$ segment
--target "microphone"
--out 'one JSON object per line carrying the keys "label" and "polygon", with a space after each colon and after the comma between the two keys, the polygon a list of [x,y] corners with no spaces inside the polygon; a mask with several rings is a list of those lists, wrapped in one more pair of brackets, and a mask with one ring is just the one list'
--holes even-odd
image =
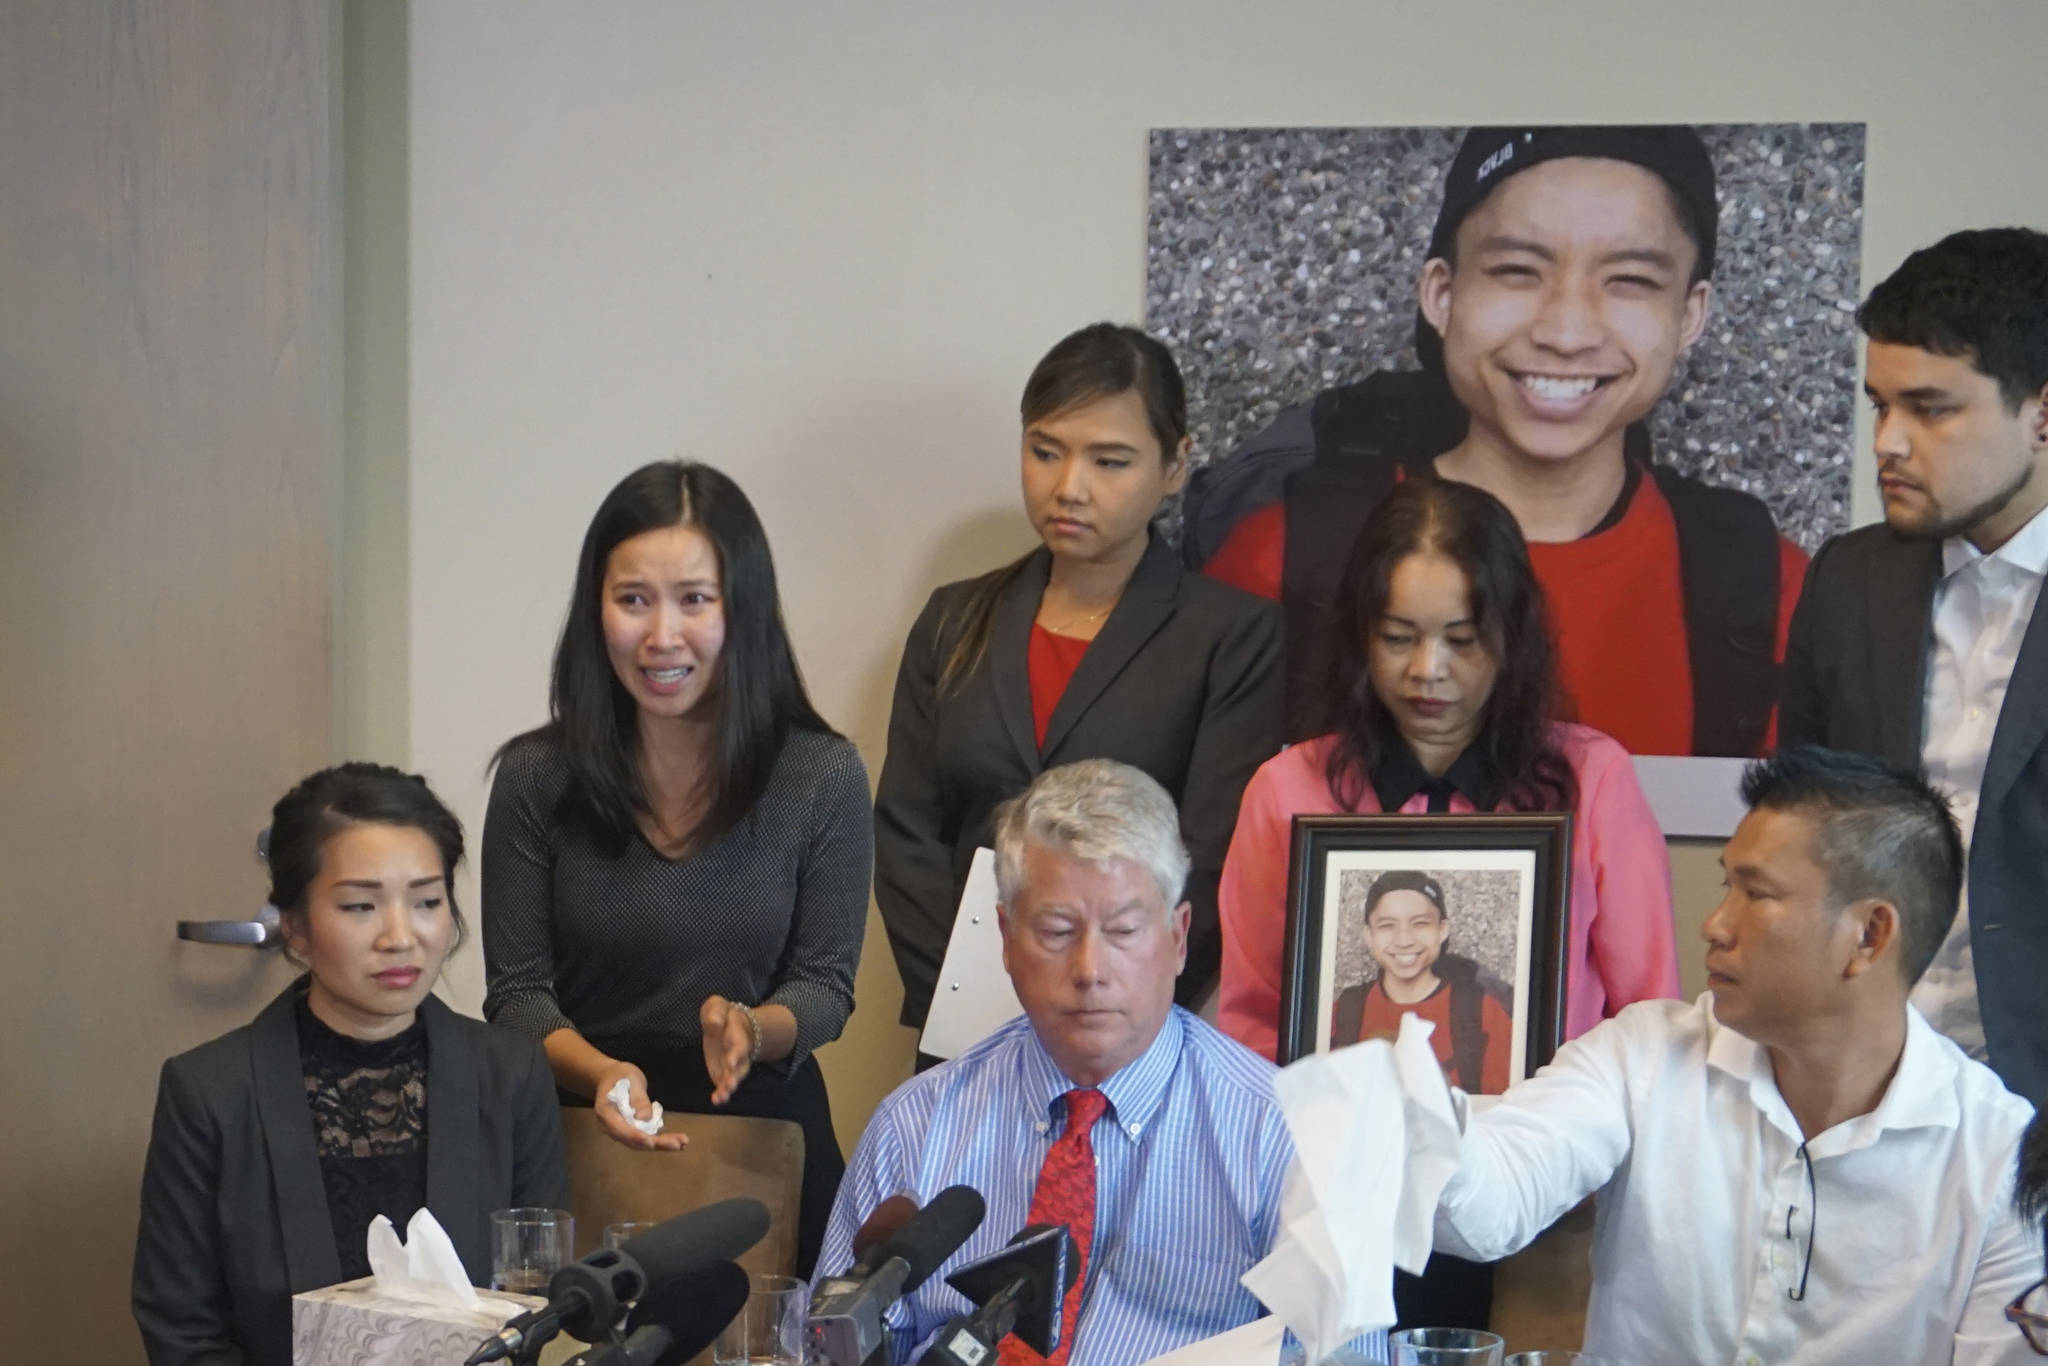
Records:
{"label": "microphone", "polygon": [[820,1282],[805,1325],[811,1348],[834,1366],[859,1366],[884,1341],[882,1315],[892,1304],[914,1291],[976,1231],[986,1213],[982,1196],[970,1186],[956,1185],[940,1192],[932,1201],[876,1246],[845,1275]]}
{"label": "microphone", "polygon": [[1042,1357],[1050,1357],[1059,1345],[1066,1294],[1078,1279],[1080,1267],[1067,1226],[1033,1225],[1022,1230],[1009,1245],[990,1256],[962,1267],[946,1280],[979,1307],[973,1313],[955,1317],[937,1335],[921,1361],[937,1366],[979,1366],[993,1355],[1002,1339],[1012,1333]]}
{"label": "microphone", "polygon": [[465,1359],[464,1366],[476,1366],[507,1358],[530,1360],[544,1344],[563,1331],[585,1342],[597,1340],[616,1323],[625,1305],[641,1298],[651,1286],[662,1285],[741,1255],[765,1234],[770,1217],[762,1202],[745,1197],[726,1200],[665,1221],[614,1250],[601,1250],[558,1270],[549,1282],[547,1305],[517,1315]]}
{"label": "microphone", "polygon": [[567,1366],[680,1366],[703,1351],[744,1308],[750,1289],[748,1274],[733,1262],[722,1261],[650,1293],[634,1307],[627,1321],[628,1331],[621,1341],[597,1346],[571,1359]]}

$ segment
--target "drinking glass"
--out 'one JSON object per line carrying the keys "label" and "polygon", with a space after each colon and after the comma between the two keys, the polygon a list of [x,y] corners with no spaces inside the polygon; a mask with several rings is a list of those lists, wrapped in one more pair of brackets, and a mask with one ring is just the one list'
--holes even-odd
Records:
{"label": "drinking glass", "polygon": [[601,1245],[604,1250],[616,1250],[622,1247],[626,1241],[654,1229],[658,1224],[650,1221],[622,1221],[607,1225],[603,1231]]}
{"label": "drinking glass", "polygon": [[553,1273],[573,1259],[574,1221],[570,1211],[537,1207],[523,1207],[496,1211],[491,1214],[492,1240],[492,1288],[528,1294],[543,1294]]}
{"label": "drinking glass", "polygon": [[808,1307],[808,1287],[805,1282],[788,1276],[757,1274],[749,1276],[750,1292],[744,1308],[714,1341],[713,1366],[802,1366],[805,1355],[805,1323]]}
{"label": "drinking glass", "polygon": [[1477,1330],[1449,1328],[1414,1328],[1393,1333],[1390,1337],[1393,1366],[1502,1366],[1503,1340],[1497,1335]]}
{"label": "drinking glass", "polygon": [[1513,1353],[1505,1358],[1504,1366],[1619,1366],[1611,1358],[1567,1350],[1539,1350]]}

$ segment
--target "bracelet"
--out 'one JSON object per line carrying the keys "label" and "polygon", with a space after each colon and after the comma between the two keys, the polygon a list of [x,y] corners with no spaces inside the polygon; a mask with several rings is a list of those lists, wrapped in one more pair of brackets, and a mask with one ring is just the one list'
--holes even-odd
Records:
{"label": "bracelet", "polygon": [[762,1045],[763,1034],[762,1029],[751,1007],[735,1001],[729,1003],[731,1009],[740,1012],[747,1022],[751,1037],[751,1046],[748,1063],[750,1069],[758,1062]]}

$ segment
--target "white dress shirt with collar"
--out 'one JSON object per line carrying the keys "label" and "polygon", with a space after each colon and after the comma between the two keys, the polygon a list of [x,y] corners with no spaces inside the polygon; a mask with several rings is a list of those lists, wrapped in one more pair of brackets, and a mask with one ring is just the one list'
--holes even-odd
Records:
{"label": "white dress shirt with collar", "polygon": [[2021,1225],[2012,1203],[2017,1146],[2032,1109],[1908,1008],[1907,1038],[1897,1072],[1877,1107],[1804,1143],[1762,1046],[1713,1020],[1710,993],[1695,1002],[1639,1002],[1562,1048],[1552,1063],[1469,1120],[1461,1165],[1438,1205],[1437,1248],[1490,1261],[1517,1251],[1589,1194],[1598,1193],[1585,1350],[1622,1361],[1834,1366],[1850,1363],[2030,1363],[2036,1360],[2002,1309],[2042,1274],[2042,1242]]}
{"label": "white dress shirt with collar", "polygon": [[[1966,844],[1971,840],[1988,755],[2005,694],[2048,569],[2048,510],[2043,510],[1989,556],[1962,536],[1950,537],[1943,543],[1943,578],[1936,588],[1925,692],[1922,760],[1930,780],[1950,798]],[[1972,962],[1967,885],[1955,920],[1935,959],[1916,987],[1911,999],[1937,1029],[1956,1041],[1971,1056],[1983,1061],[1987,1051]]]}

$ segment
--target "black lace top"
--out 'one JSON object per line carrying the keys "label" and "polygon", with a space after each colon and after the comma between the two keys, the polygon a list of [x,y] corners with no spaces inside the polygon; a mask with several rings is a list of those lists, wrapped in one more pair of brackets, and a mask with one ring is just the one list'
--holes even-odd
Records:
{"label": "black lace top", "polygon": [[344,1280],[370,1275],[366,1251],[366,1230],[376,1214],[385,1214],[402,1234],[410,1217],[426,1203],[427,1041],[424,1018],[391,1039],[364,1042],[337,1033],[315,1018],[302,995],[297,1002],[296,1021],[304,1079],[334,1237]]}

